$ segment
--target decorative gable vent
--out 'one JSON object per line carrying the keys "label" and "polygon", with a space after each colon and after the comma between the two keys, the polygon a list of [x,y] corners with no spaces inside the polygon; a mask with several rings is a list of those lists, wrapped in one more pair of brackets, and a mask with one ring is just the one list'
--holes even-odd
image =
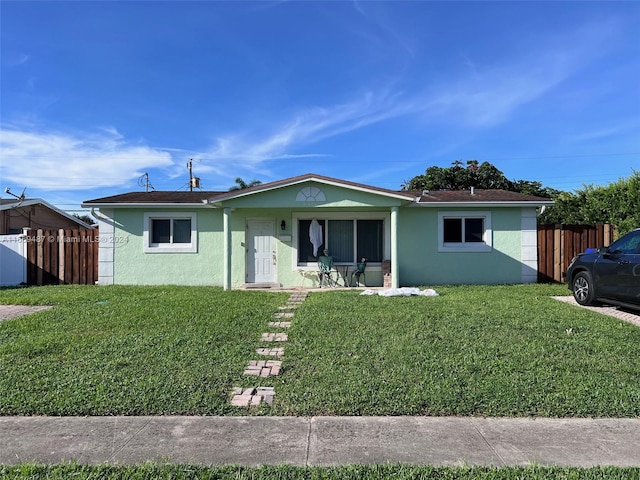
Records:
{"label": "decorative gable vent", "polygon": [[299,191],[296,197],[296,201],[301,202],[319,202],[326,201],[326,197],[323,191],[316,187],[305,187]]}

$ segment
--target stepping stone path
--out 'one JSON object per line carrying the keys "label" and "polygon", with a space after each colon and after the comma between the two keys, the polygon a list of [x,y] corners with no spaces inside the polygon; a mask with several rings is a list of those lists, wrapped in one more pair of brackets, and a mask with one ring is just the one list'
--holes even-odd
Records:
{"label": "stepping stone path", "polygon": [[272,404],[275,392],[273,387],[261,387],[255,388],[251,387],[243,389],[239,387],[235,387],[232,392],[233,397],[230,403],[234,406],[246,407],[257,406],[262,402],[268,404]]}
{"label": "stepping stone path", "polygon": [[282,357],[284,354],[284,349],[283,347],[280,347],[276,348],[258,348],[256,351],[257,355]]}
{"label": "stepping stone path", "polygon": [[[246,408],[256,407],[262,404],[272,404],[275,396],[275,387],[234,387],[231,393],[231,405]],[[274,321],[267,322],[269,327],[278,328],[289,328],[293,322],[281,320],[294,318],[294,310],[303,303],[307,296],[307,292],[296,292],[291,295],[286,304],[277,308],[282,311],[274,313]],[[245,376],[267,377],[279,375],[283,362],[279,360],[250,360],[244,371]],[[266,332],[261,335],[261,342],[285,342],[289,339],[287,333],[277,332]],[[256,350],[257,355],[282,358],[284,354],[284,347],[261,347]]]}
{"label": "stepping stone path", "polygon": [[288,335],[285,333],[272,333],[266,332],[268,333],[263,333],[262,336],[261,340],[263,341],[270,342],[284,342],[288,340]]}
{"label": "stepping stone path", "polygon": [[271,327],[288,328],[291,326],[291,322],[289,321],[285,321],[283,322],[269,322],[268,326],[269,325]]}
{"label": "stepping stone path", "polygon": [[278,309],[281,310],[292,310],[298,308],[298,304],[287,304],[289,305],[279,306]]}
{"label": "stepping stone path", "polygon": [[251,360],[246,368],[244,372],[245,375],[251,375],[256,376],[267,377],[273,375],[279,375],[282,363],[281,361],[273,360],[262,360],[258,361],[254,360]]}

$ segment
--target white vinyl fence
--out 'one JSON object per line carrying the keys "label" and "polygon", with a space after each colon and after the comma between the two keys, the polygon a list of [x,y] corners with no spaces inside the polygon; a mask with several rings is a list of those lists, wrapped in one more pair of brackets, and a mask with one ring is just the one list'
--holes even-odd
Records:
{"label": "white vinyl fence", "polygon": [[16,235],[0,235],[0,286],[16,286],[27,282],[27,235],[22,234]]}

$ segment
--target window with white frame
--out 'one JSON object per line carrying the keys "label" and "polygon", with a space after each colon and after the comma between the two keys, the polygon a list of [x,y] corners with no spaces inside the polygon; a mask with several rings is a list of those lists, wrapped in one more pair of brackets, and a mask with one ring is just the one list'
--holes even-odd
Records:
{"label": "window with white frame", "polygon": [[197,252],[197,239],[196,214],[189,212],[153,212],[144,214],[143,248],[145,253],[193,253]]}
{"label": "window with white frame", "polygon": [[355,264],[362,258],[366,258],[368,262],[376,263],[383,261],[384,249],[384,219],[380,218],[363,219],[345,218],[335,218],[317,219],[322,231],[323,242],[314,256],[309,233],[312,218],[300,218],[297,225],[298,229],[297,242],[297,261],[298,265],[317,262],[317,258],[325,248],[329,250],[329,255],[332,256],[335,264]]}
{"label": "window with white frame", "polygon": [[491,213],[485,211],[479,212],[439,212],[438,217],[438,251],[443,252],[491,252],[492,246]]}

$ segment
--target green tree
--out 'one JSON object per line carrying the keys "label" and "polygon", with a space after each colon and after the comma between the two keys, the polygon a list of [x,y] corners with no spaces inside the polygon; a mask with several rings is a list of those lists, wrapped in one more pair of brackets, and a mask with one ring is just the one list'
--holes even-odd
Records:
{"label": "green tree", "polygon": [[537,181],[519,180],[512,182],[510,190],[525,194],[548,198],[553,198],[565,192],[548,187],[543,187],[542,183]]}
{"label": "green tree", "polygon": [[513,182],[506,178],[503,172],[489,162],[480,163],[476,160],[467,160],[466,165],[460,160],[455,160],[450,167],[445,168],[434,166],[428,167],[424,175],[418,175],[402,185],[403,190],[465,190],[474,187],[481,189],[501,189],[548,197],[552,194],[551,190],[543,188],[540,183],[521,180]]}
{"label": "green tree", "polygon": [[555,197],[555,205],[547,209],[539,218],[539,223],[544,224],[560,223],[565,224],[587,224],[610,223],[616,226],[617,235],[621,235],[640,226],[640,172],[635,172],[628,178],[619,180],[606,186],[599,186],[587,185],[582,189],[572,193],[563,192]]}
{"label": "green tree", "polygon": [[245,182],[241,177],[237,177],[235,180],[236,184],[230,188],[229,187],[229,191],[232,191],[244,189],[260,185],[263,183],[259,180],[252,180],[248,183]]}
{"label": "green tree", "polygon": [[92,225],[96,224],[96,220],[92,217],[89,215],[83,214],[85,215],[73,214],[73,216],[86,223],[90,225]]}

